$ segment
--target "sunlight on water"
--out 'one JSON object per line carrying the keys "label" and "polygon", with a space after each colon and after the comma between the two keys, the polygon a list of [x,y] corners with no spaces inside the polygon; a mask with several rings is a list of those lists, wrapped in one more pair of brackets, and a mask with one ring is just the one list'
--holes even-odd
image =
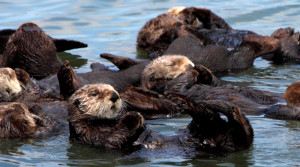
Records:
{"label": "sunlight on water", "polygon": [[[233,0],[227,1],[206,0],[198,1],[166,0],[118,0],[112,1],[106,0],[72,0],[17,1],[0,0],[0,29],[15,29],[25,22],[34,22],[43,28],[45,32],[53,37],[79,40],[88,44],[87,48],[78,49],[58,54],[62,60],[71,59],[78,73],[90,71],[89,65],[94,62],[99,62],[116,69],[111,63],[99,57],[100,53],[107,52],[132,58],[136,58],[136,37],[139,30],[149,19],[153,18],[174,6],[195,6],[208,8],[223,18],[234,28],[251,30],[263,35],[271,35],[274,30],[281,27],[297,27],[300,22],[300,3],[296,0],[285,1],[277,0],[264,0],[242,1]],[[70,143],[67,136],[58,136],[42,140],[0,140],[0,166],[56,166],[60,165],[79,166],[99,165],[112,166],[201,166],[295,166],[300,164],[300,123],[295,121],[287,121],[267,119],[260,116],[249,116],[255,131],[255,142],[251,149],[219,157],[205,157],[201,158],[175,157],[170,153],[159,154],[158,158],[155,152],[135,157],[118,152],[104,152],[99,149],[84,145]],[[258,58],[253,67],[244,72],[223,77],[224,83],[255,88],[279,93],[283,93],[288,85],[299,78],[299,65],[273,65],[268,61]],[[173,135],[177,129],[183,128],[189,123],[190,117],[165,120],[157,120],[150,122],[148,126],[155,130],[167,135]]]}

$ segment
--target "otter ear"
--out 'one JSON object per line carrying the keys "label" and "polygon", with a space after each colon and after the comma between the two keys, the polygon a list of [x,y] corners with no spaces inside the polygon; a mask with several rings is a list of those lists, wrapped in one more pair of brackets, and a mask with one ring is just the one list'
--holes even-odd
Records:
{"label": "otter ear", "polygon": [[20,68],[16,68],[14,69],[18,80],[21,82],[21,86],[22,84],[26,87],[27,85],[30,81],[30,75],[23,69]]}

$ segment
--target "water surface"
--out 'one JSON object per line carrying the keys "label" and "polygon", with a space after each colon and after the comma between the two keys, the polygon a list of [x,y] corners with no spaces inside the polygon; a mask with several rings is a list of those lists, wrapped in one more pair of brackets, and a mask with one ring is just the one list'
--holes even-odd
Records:
{"label": "water surface", "polygon": [[[46,33],[54,37],[79,40],[88,44],[88,48],[78,49],[58,54],[63,59],[75,59],[74,66],[77,72],[85,72],[90,71],[89,65],[94,62],[100,62],[116,70],[111,63],[99,57],[100,53],[107,52],[132,58],[136,58],[136,37],[139,30],[147,21],[173,6],[195,6],[208,8],[226,20],[235,29],[248,29],[263,35],[270,35],[275,29],[289,26],[297,28],[300,22],[300,3],[296,0],[285,1],[277,0],[256,0],[246,1],[230,0],[221,2],[216,0],[189,1],[179,0],[86,0],[50,0],[38,1],[30,0],[24,1],[18,0],[12,1],[0,0],[0,29],[10,28],[15,29],[25,22],[34,22],[43,28]],[[0,140],[0,166],[90,166],[94,165],[117,166],[145,165],[152,166],[295,166],[300,165],[300,122],[268,119],[261,116],[248,116],[255,130],[255,139],[253,147],[247,150],[223,156],[193,157],[180,157],[174,156],[170,153],[162,154],[148,154],[132,157],[121,152],[104,152],[100,149],[78,144],[70,143],[67,135],[62,135],[40,140],[33,139],[19,140]],[[243,73],[232,74],[222,78],[225,83],[241,86],[247,86],[279,93],[283,93],[288,85],[299,78],[299,65],[274,65],[268,61],[258,58],[253,67]],[[190,120],[189,116],[166,120],[157,120],[151,123],[148,127],[168,135],[174,134],[177,129],[186,127]]]}

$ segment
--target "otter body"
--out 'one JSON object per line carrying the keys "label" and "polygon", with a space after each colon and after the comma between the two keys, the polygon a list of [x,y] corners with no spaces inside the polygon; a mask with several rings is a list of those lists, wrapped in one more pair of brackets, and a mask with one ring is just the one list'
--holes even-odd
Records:
{"label": "otter body", "polygon": [[[142,132],[147,133],[150,131],[144,132],[144,118],[138,113],[128,112],[117,119],[116,115],[120,114],[122,102],[117,93],[112,87],[102,84],[93,84],[91,85],[86,85],[78,90],[70,97],[68,110],[69,114],[70,139],[82,143],[103,147],[122,149],[132,145],[135,141],[143,145],[157,145],[154,147],[160,147],[169,143],[163,143],[172,139],[165,137],[166,140],[160,140],[149,134],[142,134],[142,139],[138,139]],[[237,107],[232,107],[231,104],[220,101],[209,101],[197,102],[192,101],[188,103],[186,111],[194,118],[187,128],[185,133],[180,137],[175,138],[185,139],[182,143],[175,146],[189,149],[194,147],[196,151],[206,151],[210,152],[221,151],[227,152],[235,151],[247,148],[251,146],[253,141],[253,130],[249,122]],[[229,123],[220,118],[219,111],[228,117]],[[98,110],[94,110],[97,106]],[[98,101],[94,100],[101,99]]]}
{"label": "otter body", "polygon": [[[87,45],[83,43],[75,41],[60,39],[54,39],[47,35],[40,27],[33,23],[23,23],[13,34],[12,31],[1,31],[0,36],[3,40],[1,43],[1,47],[6,46],[0,58],[0,67],[4,67],[19,68],[26,70],[31,76],[37,79],[41,79],[53,74],[57,73],[61,64],[56,55],[57,50],[59,51],[61,51],[78,47],[86,47]],[[8,38],[7,41],[4,39]]]}
{"label": "otter body", "polygon": [[145,48],[150,58],[155,58],[162,55],[175,54],[186,56],[191,59],[193,63],[204,65],[216,74],[220,73],[222,74],[230,72],[241,71],[246,69],[252,66],[255,59],[260,56],[265,55],[264,58],[271,57],[270,59],[279,62],[283,62],[286,60],[298,61],[299,57],[299,38],[298,40],[299,33],[294,33],[294,31],[289,29],[279,29],[271,36],[262,36],[251,31],[243,30],[237,30],[233,29],[221,18],[213,13],[209,10],[201,8],[182,8],[174,8],[163,14],[158,16],[146,23],[144,27],[140,31],[137,38],[137,45],[142,48]]}

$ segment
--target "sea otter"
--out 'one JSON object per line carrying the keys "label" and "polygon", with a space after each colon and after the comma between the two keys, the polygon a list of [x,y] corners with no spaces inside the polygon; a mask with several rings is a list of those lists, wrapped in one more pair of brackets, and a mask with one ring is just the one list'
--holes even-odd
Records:
{"label": "sea otter", "polygon": [[[79,88],[73,94],[68,101],[68,116],[70,131],[70,140],[81,143],[90,144],[106,148],[113,148],[124,149],[132,146],[133,142],[143,144],[141,145],[158,144],[157,147],[164,145],[168,145],[170,140],[175,141],[177,147],[194,148],[207,151],[215,151],[219,150],[226,151],[234,151],[247,148],[252,145],[253,137],[253,130],[247,119],[243,115],[237,107],[222,101],[198,101],[196,102],[189,98],[181,99],[175,95],[180,101],[184,101],[184,105],[174,105],[169,101],[156,94],[151,91],[143,90],[140,92],[134,91],[142,88],[129,88],[120,94],[111,86],[106,84],[89,84]],[[160,111],[171,110],[176,111],[179,106],[192,116],[193,120],[181,137],[172,137],[168,140],[155,139],[151,132],[145,131],[144,120],[140,113],[131,112],[133,108],[126,102],[131,99],[126,99],[127,91],[136,93],[139,102],[134,106],[134,111],[139,111],[144,115],[146,111]],[[66,79],[71,83],[69,87],[73,90],[74,87],[73,80],[79,81],[73,75],[77,74],[72,72],[72,68],[65,69],[64,65],[60,73],[59,77],[66,76],[70,78]],[[228,117],[230,124],[219,117],[218,111],[222,113]],[[187,137],[187,141],[179,142],[177,141]],[[204,129],[209,126],[213,129]],[[231,121],[238,123],[231,124]],[[176,61],[176,57],[171,59]],[[199,129],[194,127],[204,127]],[[233,134],[238,132],[239,135]],[[221,125],[221,129],[217,126]],[[155,142],[159,140],[163,142]],[[123,104],[125,101],[127,105]],[[141,137],[138,141],[139,135]]]}
{"label": "sea otter", "polygon": [[30,109],[22,103],[16,102],[10,103],[0,103],[0,138],[14,138],[45,137],[61,134],[62,131],[65,131],[65,125],[62,125],[62,122],[57,122],[54,118],[44,111],[37,105],[32,106]]}
{"label": "sea otter", "polygon": [[176,32],[178,27],[182,25],[185,27],[194,27],[198,29],[203,29],[201,28],[210,29],[220,29],[231,30],[231,28],[223,19],[207,9],[202,8],[198,8],[190,7],[192,8],[178,7],[174,7],[165,13],[160,15],[153,19],[147,22],[139,32],[137,38],[137,45],[142,48],[146,48],[150,49],[151,47],[155,47],[155,44],[159,48],[161,44],[162,48],[163,48],[170,44],[173,40],[177,38]]}
{"label": "sea otter", "polygon": [[280,53],[280,41],[277,39],[272,37],[262,36],[250,31],[238,30],[232,29],[224,20],[207,9],[190,7],[192,8],[175,8],[164,14],[160,15],[146,23],[144,27],[140,31],[137,38],[137,45],[142,48],[145,48],[150,58],[155,58],[162,55],[175,54],[186,56],[191,59],[194,64],[202,64],[214,73],[225,73],[244,70],[252,66],[255,59],[259,56],[270,53]]}
{"label": "sea otter", "polygon": [[129,112],[118,118],[117,116],[121,114],[120,112],[123,106],[123,102],[118,93],[114,88],[106,84],[92,84],[90,85],[86,85],[76,91],[69,99],[68,112],[69,118],[68,116],[70,131],[70,140],[104,147],[116,148],[120,149],[131,145],[139,136],[144,130],[145,126],[144,123],[144,119],[139,113],[133,112]]}
{"label": "sea otter", "polygon": [[299,91],[300,85],[300,81],[296,81],[290,85],[286,90],[284,94],[284,96],[286,103],[279,103],[272,105],[266,109],[265,114],[266,112],[266,117],[276,118],[281,119],[296,120],[300,120],[300,101],[299,99],[300,95]]}
{"label": "sea otter", "polygon": [[[179,96],[186,98],[190,98],[194,101],[211,100],[223,100],[228,101],[238,106],[244,114],[262,114],[268,106],[279,102],[283,102],[284,100],[281,94],[258,90],[251,88],[241,88],[233,86],[222,85],[210,70],[202,66],[196,66],[192,68],[177,68],[181,66],[172,66],[170,67],[165,65],[165,61],[160,61],[168,58],[169,64],[175,64],[180,61],[173,58],[181,59],[185,62],[190,62],[186,57],[178,56],[174,56],[171,60],[169,56],[161,56],[146,66],[142,74],[143,81],[142,81],[144,88],[151,89],[152,91],[135,88],[130,88],[124,91],[121,95],[125,98],[128,105],[133,108],[142,106],[142,103],[147,108],[151,108],[151,101],[155,102],[157,100],[163,101],[163,97],[168,100],[173,101],[172,105],[166,105],[169,109],[174,108],[174,103],[177,108],[181,108],[181,110],[176,110],[181,112],[185,109],[175,104],[182,105],[182,101],[177,101],[178,99],[173,97]],[[167,73],[171,71],[172,74],[177,73],[172,77]],[[167,113],[168,109],[164,109],[161,113]],[[160,76],[157,80],[152,76]],[[155,96],[154,90],[157,94]],[[153,69],[155,70],[148,70]]]}
{"label": "sea otter", "polygon": [[279,40],[281,45],[281,48],[279,53],[275,54],[268,54],[263,56],[263,58],[271,60],[275,62],[275,63],[290,62],[300,62],[300,53],[299,48],[300,32],[295,32],[295,29],[290,27],[286,27],[288,28],[280,28],[274,31],[272,35],[271,36]]}
{"label": "sea otter", "polygon": [[[150,89],[154,89],[153,87],[156,85],[160,85],[162,84],[158,84],[174,78],[175,78],[179,75],[185,71],[194,67],[194,65],[187,57],[183,56],[175,55],[171,55],[173,56],[163,56],[153,60],[152,62],[148,64],[144,70],[143,69],[141,83],[143,87]],[[160,88],[155,88],[158,89]]]}
{"label": "sea otter", "polygon": [[0,127],[3,131],[3,136],[0,138],[19,138],[36,137],[49,136],[57,134],[61,132],[65,131],[67,122],[67,110],[66,105],[62,98],[53,95],[45,94],[40,93],[38,88],[32,83],[29,75],[26,71],[22,69],[0,68],[0,96],[1,116],[0,120],[3,120]]}
{"label": "sea otter", "polygon": [[[128,147],[132,147],[133,142],[137,141],[136,144],[149,145],[155,145],[156,148],[173,145],[184,150],[189,149],[196,151],[203,151],[214,152],[221,151],[230,152],[248,148],[252,145],[253,139],[253,130],[249,122],[237,107],[222,101],[205,101],[196,103],[188,100],[186,109],[193,119],[185,131],[179,136],[172,136],[161,138],[156,138],[151,131],[145,131],[144,120],[140,114],[135,112],[128,112],[118,118],[117,117],[121,110],[122,106],[122,100],[117,93],[111,86],[104,84],[94,84],[90,85],[86,85],[79,89],[70,97],[68,109],[69,114],[70,140],[101,147],[110,148],[124,149]],[[228,118],[228,122],[220,118],[219,112],[223,114]],[[139,136],[143,138],[138,140]]]}
{"label": "sea otter", "polygon": [[[77,48],[83,48],[88,46],[88,45],[82,42],[74,40],[63,39],[59,39],[51,37],[50,37],[53,41],[56,47],[56,51],[59,52],[60,52]],[[13,29],[3,29],[5,30],[0,30],[0,54],[4,54],[3,53],[5,50],[6,44],[9,39],[9,37],[15,33],[17,31]]]}
{"label": "sea otter", "polygon": [[236,72],[240,71],[245,70],[253,66],[254,60],[261,55],[267,53],[276,52],[280,47],[278,41],[272,40],[268,37],[259,37],[251,35],[246,36],[240,46],[234,49],[228,49],[222,46],[214,45],[210,45],[204,46],[200,44],[198,38],[190,34],[186,34],[178,38],[172,42],[164,54],[165,55],[172,55],[177,54],[182,55],[187,57],[195,64],[200,64],[206,67],[210,70],[216,75],[220,76],[225,74],[229,72]]}
{"label": "sea otter", "polygon": [[[0,58],[0,66],[3,67],[20,68],[25,70],[33,77],[37,79],[41,79],[46,77],[57,72],[61,64],[56,55],[57,50],[54,42],[57,41],[57,46],[62,46],[66,49],[70,46],[78,44],[76,41],[71,41],[63,42],[67,40],[54,40],[45,33],[40,27],[33,23],[28,22],[21,25],[13,34],[9,36],[5,49],[2,56]],[[62,45],[67,44],[64,46]]]}

